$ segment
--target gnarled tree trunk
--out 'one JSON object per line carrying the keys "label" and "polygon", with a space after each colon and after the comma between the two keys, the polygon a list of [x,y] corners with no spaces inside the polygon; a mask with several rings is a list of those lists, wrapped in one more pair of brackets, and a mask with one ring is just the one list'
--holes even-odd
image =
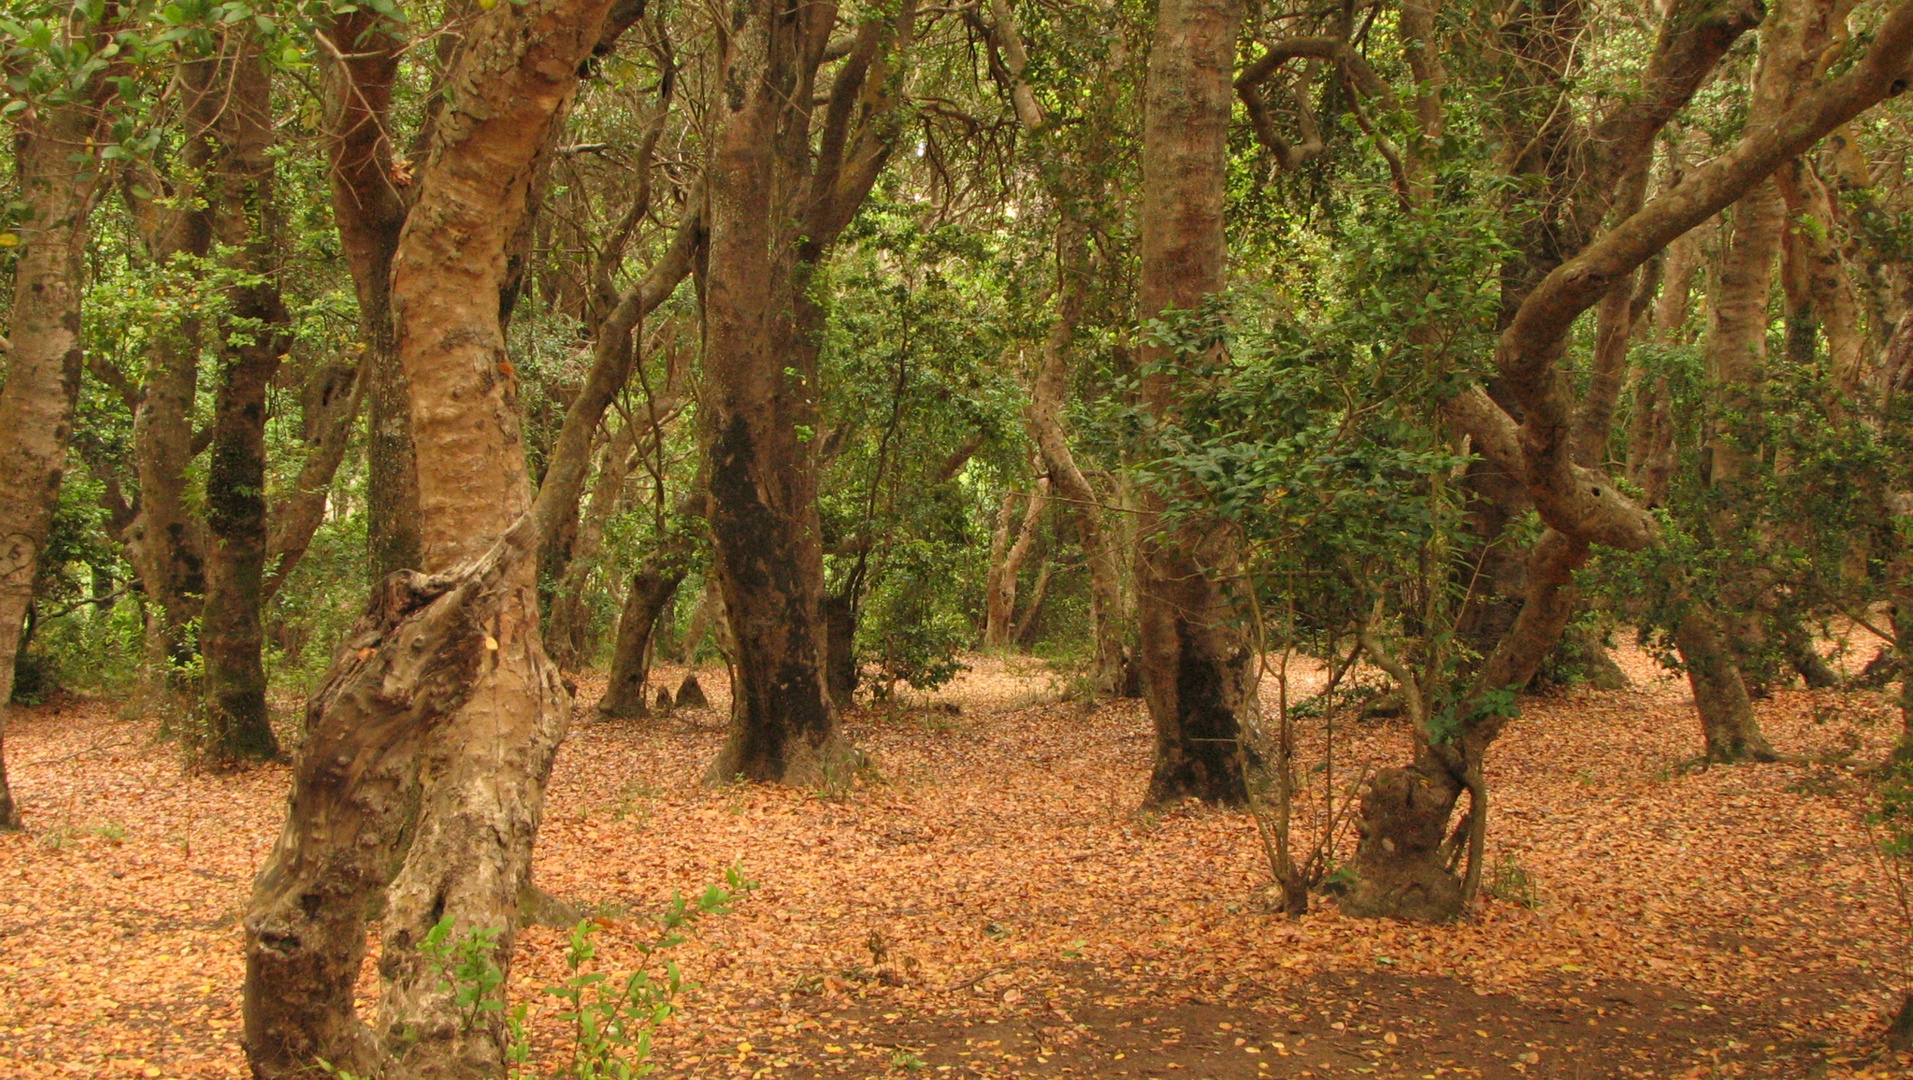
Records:
{"label": "gnarled tree trunk", "polygon": [[[1163,494],[1152,490],[1144,495],[1138,579],[1141,679],[1155,728],[1155,762],[1145,801],[1153,806],[1188,797],[1233,804],[1246,798],[1238,742],[1240,716],[1256,714],[1257,660],[1232,592],[1240,586],[1237,540],[1223,528],[1165,523]],[[1145,321],[1195,313],[1224,288],[1226,249],[1223,218],[1235,41],[1246,11],[1236,0],[1161,0],[1150,55],[1144,111],[1140,315]],[[1142,393],[1148,408],[1164,422],[1174,421],[1180,381],[1177,368],[1194,358],[1171,355],[1153,345],[1144,350],[1145,365],[1161,361],[1166,369],[1145,375]]]}
{"label": "gnarled tree trunk", "polygon": [[[549,507],[533,507],[519,432],[514,371],[505,352],[497,305],[506,245],[523,211],[530,168],[596,39],[610,0],[527,0],[478,15],[448,80],[447,97],[393,265],[392,295],[401,359],[410,384],[424,561],[441,572],[388,577],[309,708],[309,735],[295,771],[288,821],[256,882],[248,916],[244,1042],[257,1076],[304,1076],[321,1056],[340,1067],[392,1077],[496,1077],[505,1071],[502,1013],[488,1010],[471,1023],[444,974],[418,950],[433,926],[447,920],[455,940],[477,931],[497,932],[493,963],[508,970],[546,779],[570,712],[566,693],[539,640],[535,553]],[[370,1031],[353,1012],[350,989],[363,952],[365,924],[384,894],[380,1016]]]}

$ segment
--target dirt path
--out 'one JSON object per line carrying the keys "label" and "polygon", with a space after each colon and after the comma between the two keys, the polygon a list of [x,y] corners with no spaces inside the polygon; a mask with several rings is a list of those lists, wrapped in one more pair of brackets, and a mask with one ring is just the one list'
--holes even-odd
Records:
{"label": "dirt path", "polygon": [[[1761,708],[1770,738],[1808,763],[1684,772],[1699,737],[1683,688],[1629,657],[1638,689],[1532,701],[1493,756],[1490,856],[1504,895],[1466,924],[1435,928],[1343,919],[1330,904],[1297,921],[1265,912],[1266,873],[1247,817],[1200,809],[1138,814],[1151,739],[1139,705],[1057,706],[1050,679],[1034,666],[986,660],[936,699],[958,708],[854,715],[851,734],[874,754],[881,778],[846,793],[697,788],[722,732],[715,710],[629,724],[579,723],[557,762],[536,873],[540,885],[603,916],[602,953],[611,967],[632,965],[643,913],[741,863],[761,888],[678,953],[687,976],[704,984],[659,1038],[660,1075],[688,1077],[1047,1076],[1265,1077],[1322,1076],[1648,1077],[1913,1075],[1913,1063],[1870,1054],[1902,959],[1889,888],[1870,859],[1847,761],[1878,759],[1894,731],[1878,696],[1785,692]],[[284,768],[231,777],[181,775],[173,750],[100,701],[33,710],[7,734],[10,763],[32,832],[0,839],[0,1076],[238,1077],[239,920],[254,866],[272,842],[283,806]],[[532,1005],[541,1047],[558,1040],[553,1008],[536,990],[563,977],[563,934],[536,927],[524,934],[513,994]],[[1342,733],[1338,769],[1399,760],[1407,743],[1393,726],[1371,723]]]}

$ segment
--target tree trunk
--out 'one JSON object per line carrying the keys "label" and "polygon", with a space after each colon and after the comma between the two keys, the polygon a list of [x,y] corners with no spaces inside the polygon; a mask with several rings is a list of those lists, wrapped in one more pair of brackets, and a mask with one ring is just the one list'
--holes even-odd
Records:
{"label": "tree trunk", "polygon": [[736,649],[731,722],[727,739],[706,777],[719,784],[735,778],[806,785],[844,783],[857,757],[843,739],[826,682],[826,624],[816,456],[818,353],[825,314],[812,298],[811,279],[864,198],[902,129],[894,114],[901,77],[891,66],[910,41],[914,4],[861,24],[829,90],[814,141],[811,122],[817,71],[838,12],[834,2],[788,10],[756,0],[738,8],[723,57],[725,94],[719,109],[709,171],[709,264],[706,295],[706,387],[701,403],[708,451],[714,560]]}
{"label": "tree trunk", "polygon": [[[543,654],[536,601],[536,551],[541,537],[520,441],[514,371],[505,352],[497,302],[506,245],[523,210],[529,169],[552,121],[575,90],[579,66],[595,42],[610,0],[529,0],[478,15],[448,80],[448,99],[419,179],[420,193],[393,263],[392,296],[403,366],[410,384],[423,559],[442,573],[388,577],[309,709],[309,737],[295,771],[288,821],[257,880],[248,916],[244,1041],[257,1076],[303,1076],[320,1056],[343,1068],[390,1077],[494,1077],[505,1073],[503,1010],[468,1015],[419,946],[436,924],[448,922],[454,942],[478,930],[497,933],[490,961],[508,973],[546,779],[570,709],[558,672]],[[351,987],[381,890],[384,913],[378,1023],[368,1032],[353,1012]]]}
{"label": "tree trunk", "polygon": [[984,640],[985,647],[1004,648],[1011,644],[1019,574],[1033,544],[1038,523],[1045,503],[1046,478],[1038,478],[1035,487],[1026,497],[1027,506],[1012,541],[1008,535],[1013,515],[1015,494],[1006,494],[998,529],[1005,542],[1000,550],[993,550],[991,567],[986,585],[986,622]]}
{"label": "tree trunk", "polygon": [[1750,697],[1713,611],[1697,602],[1691,604],[1676,626],[1675,635],[1702,724],[1708,760],[1726,763],[1749,760],[1771,761],[1777,758],[1759,727],[1752,708]]}
{"label": "tree trunk", "polygon": [[850,706],[859,680],[859,669],[856,651],[857,612],[854,594],[827,594],[824,599],[824,613],[826,624],[826,683],[833,703],[840,709]]}
{"label": "tree trunk", "polygon": [[1046,557],[1042,559],[1023,614],[1016,622],[1012,640],[1020,646],[1027,649],[1033,645],[1036,630],[1054,571],[1054,561]]}
{"label": "tree trunk", "polygon": [[[689,571],[697,540],[691,531],[675,528],[663,537],[632,578],[619,621],[608,687],[596,710],[602,717],[635,718],[646,715],[647,705],[645,694],[657,623]],[[699,515],[707,499],[701,476],[677,507],[677,518]]]}
{"label": "tree trunk", "polygon": [[[1415,687],[1404,684],[1417,737],[1416,760],[1406,768],[1381,770],[1362,792],[1353,885],[1341,905],[1350,914],[1441,921],[1462,915],[1479,881],[1487,807],[1486,786],[1481,774],[1486,753],[1510,717],[1502,711],[1477,711],[1472,706],[1486,692],[1523,687],[1554,647],[1579,604],[1571,576],[1589,557],[1589,544],[1548,529],[1529,556],[1526,598],[1515,621],[1480,667],[1468,697],[1456,707],[1463,718],[1458,737],[1439,744],[1429,741],[1420,711],[1425,705]],[[1462,825],[1450,834],[1447,828],[1464,790],[1471,793],[1471,807]],[[1453,869],[1465,852],[1468,860],[1468,877],[1458,877]]]}
{"label": "tree trunk", "polygon": [[607,690],[596,708],[599,715],[606,718],[640,718],[649,714],[645,695],[656,623],[674,596],[688,568],[686,560],[691,544],[682,543],[673,545],[682,549],[675,560],[661,550],[646,561],[646,566],[632,576],[620,617]]}
{"label": "tree trunk", "polygon": [[[139,485],[138,514],[126,534],[127,556],[139,575],[147,613],[140,697],[141,709],[163,716],[163,729],[170,727],[178,705],[179,673],[196,648],[188,637],[190,624],[198,617],[205,588],[205,526],[187,506],[188,466],[196,455],[193,429],[202,325],[191,316],[159,333],[149,350],[139,406],[133,421],[133,449]],[[213,149],[224,99],[220,64],[215,57],[182,60],[176,69],[185,118],[181,171],[172,184],[173,203],[162,209],[148,202],[154,225],[145,238],[154,263],[165,264],[177,255],[202,260],[212,248],[212,218],[198,185],[214,166]]]}
{"label": "tree trunk", "polygon": [[624,486],[634,464],[633,424],[621,425],[603,450],[587,504],[580,521],[546,618],[547,653],[563,670],[575,670],[594,659],[586,640],[590,622],[586,606],[586,592],[596,569],[596,555],[602,543],[603,532],[617,506],[622,502]]}
{"label": "tree trunk", "polygon": [[[1246,799],[1238,742],[1241,716],[1256,717],[1257,661],[1234,596],[1240,558],[1236,536],[1222,528],[1165,524],[1163,493],[1151,490],[1144,495],[1138,583],[1142,684],[1155,726],[1155,764],[1144,802],[1157,806],[1188,797],[1235,804]],[[1143,321],[1196,314],[1224,289],[1226,250],[1223,219],[1235,44],[1245,11],[1235,0],[1161,0],[1149,60],[1142,153],[1143,179],[1139,313]],[[1199,359],[1145,347],[1144,364],[1164,363],[1171,369],[1144,375],[1143,398],[1160,422],[1173,423],[1180,386],[1179,365]]]}
{"label": "tree trunk", "polygon": [[[1667,374],[1636,369],[1628,435],[1627,474],[1641,490],[1641,503],[1647,507],[1659,506],[1676,464],[1671,392]],[[1661,288],[1649,318],[1654,338],[1664,345],[1683,341],[1693,284],[1701,266],[1706,226],[1683,235],[1668,246],[1663,256]]]}
{"label": "tree trunk", "polygon": [[273,598],[302,560],[325,514],[334,477],[348,450],[369,382],[364,359],[356,365],[334,364],[324,367],[307,382],[303,412],[308,450],[293,486],[272,508],[268,530],[268,572],[263,586],[266,600]]}
{"label": "tree trunk", "polygon": [[97,122],[85,101],[42,107],[21,122],[22,136],[16,144],[17,197],[30,209],[21,221],[11,309],[10,356],[0,394],[0,491],[8,494],[0,500],[0,831],[20,829],[22,821],[6,779],[3,737],[21,636],[43,550],[58,502],[83,367],[79,333],[88,220],[97,190],[97,164],[83,159],[73,150],[96,135]]}
{"label": "tree trunk", "polygon": [[1092,633],[1092,684],[1098,696],[1116,696],[1120,691],[1124,668],[1121,618],[1120,569],[1106,528],[1101,499],[1075,460],[1062,417],[1068,401],[1069,362],[1089,287],[1088,249],[1082,224],[1066,216],[1058,225],[1058,265],[1057,310],[1043,348],[1041,363],[1025,413],[1025,426],[1047,470],[1049,491],[1076,511],[1078,537],[1089,568]]}
{"label": "tree trunk", "polygon": [[714,624],[722,618],[722,597],[721,588],[714,574],[707,576],[683,638],[678,642],[676,659],[683,664],[695,669],[698,650]]}
{"label": "tree trunk", "polygon": [[268,540],[265,427],[267,391],[290,342],[276,275],[278,230],[273,198],[271,80],[263,55],[249,37],[221,67],[219,82],[230,90],[214,128],[219,144],[207,195],[218,242],[232,254],[234,268],[256,281],[229,289],[230,317],[242,330],[221,329],[223,376],[215,404],[211,453],[206,482],[206,586],[200,634],[206,731],[203,753],[215,765],[271,759],[279,750],[267,712],[261,616]]}
{"label": "tree trunk", "polygon": [[364,8],[336,16],[320,34],[324,63],[324,93],[330,139],[332,210],[359,305],[365,347],[362,378],[367,402],[367,565],[374,581],[396,570],[421,567],[417,478],[409,411],[409,392],[400,359],[391,308],[391,267],[415,188],[394,166],[392,98],[405,43],[387,32],[381,15]]}

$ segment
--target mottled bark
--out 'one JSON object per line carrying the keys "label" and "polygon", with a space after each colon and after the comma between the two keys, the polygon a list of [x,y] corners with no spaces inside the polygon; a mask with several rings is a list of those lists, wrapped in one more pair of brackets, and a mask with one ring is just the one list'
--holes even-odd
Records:
{"label": "mottled bark", "polygon": [[817,74],[839,11],[831,1],[789,10],[758,0],[737,8],[722,60],[725,92],[714,115],[714,146],[708,172],[709,265],[706,294],[706,384],[701,404],[708,451],[714,560],[736,649],[731,723],[725,743],[707,775],[713,783],[742,779],[810,785],[845,782],[856,759],[840,732],[825,678],[826,632],[816,456],[818,353],[824,319],[810,286],[812,277],[870,189],[902,130],[896,109],[903,73],[896,61],[912,40],[913,3],[861,24],[813,119]]}
{"label": "mottled bark", "polygon": [[[1236,598],[1240,557],[1236,536],[1222,527],[1166,522],[1164,492],[1144,492],[1138,579],[1141,681],[1155,727],[1155,760],[1145,802],[1156,806],[1187,797],[1235,804],[1245,798],[1238,720],[1257,711],[1255,657]],[[1224,211],[1234,51],[1245,9],[1233,0],[1161,0],[1151,47],[1143,123],[1141,243],[1139,314],[1146,321],[1196,312],[1224,289],[1226,266]],[[1181,366],[1197,359],[1150,346],[1144,349],[1144,365],[1163,364],[1143,378],[1143,399],[1161,423],[1174,423],[1182,385]]]}
{"label": "mottled bark", "polygon": [[[18,225],[8,358],[0,394],[0,491],[7,494],[0,501],[0,741],[12,696],[15,665],[40,559],[57,506],[83,368],[80,327],[88,221],[97,190],[97,166],[73,152],[97,133],[99,121],[86,100],[35,108],[20,119],[15,164],[19,198],[30,210]],[[0,742],[0,831],[21,828],[21,817],[5,776],[4,743]]]}
{"label": "mottled bark", "polygon": [[[568,695],[540,645],[536,590],[537,526],[521,443],[515,381],[497,314],[505,247],[524,209],[529,166],[577,83],[577,70],[597,39],[610,0],[531,0],[497,7],[475,18],[454,68],[392,269],[392,306],[411,397],[423,559],[437,574],[387,578],[308,711],[309,738],[295,769],[289,816],[256,884],[248,915],[244,1043],[257,1076],[303,1076],[319,1056],[354,1071],[393,1077],[495,1077],[505,1072],[503,1014],[487,1011],[471,1023],[442,974],[418,949],[433,925],[448,919],[455,939],[478,929],[498,932],[492,962],[508,971],[546,779],[569,715]],[[353,1012],[350,988],[364,948],[365,921],[384,896],[379,1018],[369,1032]]]}
{"label": "mottled bark", "polygon": [[205,732],[202,752],[211,763],[223,765],[274,758],[279,750],[267,713],[261,613],[268,542],[265,429],[267,392],[290,341],[287,315],[279,294],[276,260],[279,237],[273,195],[271,74],[259,45],[247,35],[220,67],[218,81],[228,92],[212,133],[218,148],[204,183],[214,230],[224,260],[248,280],[227,290],[231,323],[220,328],[220,380],[214,408],[211,454],[206,477],[206,576],[200,635]]}

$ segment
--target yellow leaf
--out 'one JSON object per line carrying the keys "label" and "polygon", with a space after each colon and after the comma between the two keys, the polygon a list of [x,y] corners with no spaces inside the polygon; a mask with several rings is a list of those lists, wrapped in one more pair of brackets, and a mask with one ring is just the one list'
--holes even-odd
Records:
{"label": "yellow leaf", "polygon": [[19,241],[17,234],[10,232],[0,232],[0,248],[8,248],[18,245]]}

